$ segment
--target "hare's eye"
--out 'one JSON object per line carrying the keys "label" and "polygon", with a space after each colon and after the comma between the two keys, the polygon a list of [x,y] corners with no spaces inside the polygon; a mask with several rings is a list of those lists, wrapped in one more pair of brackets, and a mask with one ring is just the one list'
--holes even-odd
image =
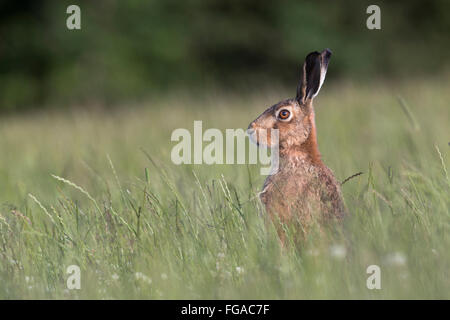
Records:
{"label": "hare's eye", "polygon": [[279,119],[284,120],[288,119],[290,116],[291,115],[290,111],[286,110],[287,109],[282,109],[284,110],[281,110],[278,114]]}

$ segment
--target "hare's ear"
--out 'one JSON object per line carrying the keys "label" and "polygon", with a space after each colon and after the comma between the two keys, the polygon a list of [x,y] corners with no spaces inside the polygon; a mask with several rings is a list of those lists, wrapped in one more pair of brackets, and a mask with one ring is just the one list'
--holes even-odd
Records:
{"label": "hare's ear", "polygon": [[297,93],[296,100],[301,104],[305,104],[308,99],[313,99],[318,93],[325,79],[326,74],[329,61],[332,53],[329,49],[326,49],[320,53],[318,52],[313,52],[308,54],[303,65],[300,82],[297,88]]}

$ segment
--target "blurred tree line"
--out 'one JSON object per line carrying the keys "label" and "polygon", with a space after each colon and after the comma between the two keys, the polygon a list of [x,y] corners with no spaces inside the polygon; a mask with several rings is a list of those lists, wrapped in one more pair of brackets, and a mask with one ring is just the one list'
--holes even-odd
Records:
{"label": "blurred tree line", "polygon": [[[213,84],[233,88],[251,81],[286,83],[292,86],[297,80],[299,67],[308,52],[329,47],[334,52],[331,77],[338,78],[402,77],[411,75],[432,74],[448,66],[450,25],[450,0],[374,1],[312,1],[285,0],[277,1],[255,0],[88,0],[84,1],[64,0],[22,0],[18,1],[0,1],[0,111],[37,107],[54,103],[61,105],[99,101],[107,105],[120,101],[142,98],[153,92],[163,92],[178,87],[200,87]],[[378,4],[381,9],[381,30],[367,30],[366,25],[366,9],[369,4]],[[66,8],[71,4],[78,4],[81,9],[81,30],[68,30],[66,26]]]}

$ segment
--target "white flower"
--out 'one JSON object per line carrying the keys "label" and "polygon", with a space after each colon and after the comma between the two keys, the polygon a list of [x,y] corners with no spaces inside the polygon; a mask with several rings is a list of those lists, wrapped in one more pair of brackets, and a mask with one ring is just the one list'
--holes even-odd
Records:
{"label": "white flower", "polygon": [[237,268],[236,266],[236,271],[239,275],[240,274],[244,273],[244,269],[243,268],[238,266]]}
{"label": "white flower", "polygon": [[316,257],[317,256],[320,254],[319,250],[318,250],[314,248],[307,250],[306,252],[308,255]]}
{"label": "white flower", "polygon": [[112,277],[113,280],[118,280],[119,278],[119,276],[118,275],[114,273],[111,277]]}
{"label": "white flower", "polygon": [[330,252],[331,256],[338,259],[342,259],[346,257],[346,247],[342,245],[332,245],[330,248]]}
{"label": "white flower", "polygon": [[399,252],[393,252],[395,253],[388,254],[385,259],[386,263],[389,265],[399,266],[403,266],[406,265],[407,259],[405,255],[403,253]]}
{"label": "white flower", "polygon": [[408,279],[409,275],[408,273],[400,273],[400,276],[399,274],[400,279],[404,280]]}
{"label": "white flower", "polygon": [[326,282],[325,278],[323,274],[319,274],[319,275],[315,277],[315,283],[318,285],[325,285],[326,283]]}
{"label": "white flower", "polygon": [[149,284],[153,283],[152,282],[152,279],[144,274],[140,272],[136,272],[135,275],[136,280],[141,280],[148,283]]}
{"label": "white flower", "polygon": [[166,273],[162,273],[161,276],[162,280],[167,280],[168,278],[167,274]]}

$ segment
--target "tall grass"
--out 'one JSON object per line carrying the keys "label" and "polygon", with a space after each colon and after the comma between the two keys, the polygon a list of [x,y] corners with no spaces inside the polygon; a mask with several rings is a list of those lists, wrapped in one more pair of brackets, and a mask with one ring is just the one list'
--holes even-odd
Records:
{"label": "tall grass", "polygon": [[[172,130],[182,127],[192,130],[193,120],[203,120],[203,128],[243,128],[269,105],[294,93],[264,91],[243,97],[216,94],[199,98],[174,96],[162,101],[153,101],[139,107],[129,106],[114,112],[86,111],[15,116],[0,120],[0,298],[126,299],[203,298],[215,299],[272,298],[276,299],[351,298],[450,298],[450,228],[449,133],[448,81],[411,81],[400,85],[374,85],[367,87],[352,83],[324,87],[315,104],[320,149],[325,163],[333,170],[340,181],[358,172],[364,172],[343,184],[343,192],[350,215],[342,232],[325,236],[312,233],[302,247],[281,249],[274,229],[265,223],[264,212],[257,198],[264,178],[256,165],[173,165],[170,160]],[[381,290],[369,290],[366,286],[368,265],[379,265],[381,270]],[[66,270],[71,264],[81,267],[81,290],[68,290]]]}

